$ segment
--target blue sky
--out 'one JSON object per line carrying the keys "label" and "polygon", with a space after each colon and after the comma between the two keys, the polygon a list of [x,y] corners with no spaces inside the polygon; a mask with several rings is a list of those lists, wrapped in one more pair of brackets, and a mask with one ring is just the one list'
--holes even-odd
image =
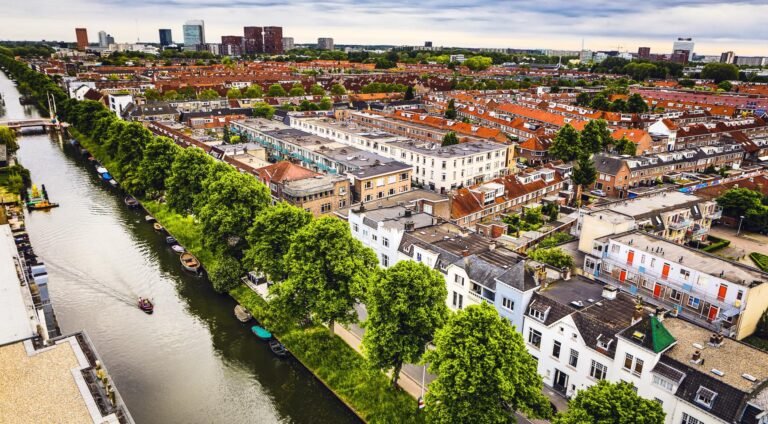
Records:
{"label": "blue sky", "polygon": [[653,52],[670,52],[673,39],[679,36],[694,37],[698,54],[718,54],[727,49],[743,55],[768,55],[768,26],[763,21],[768,14],[767,1],[684,0],[680,1],[650,0],[638,1],[576,0],[566,1],[544,0],[490,0],[470,1],[448,0],[141,0],[32,0],[17,2],[2,0],[6,4],[0,17],[0,39],[51,39],[74,40],[74,26],[86,26],[92,41],[102,29],[112,34],[119,43],[140,40],[158,41],[157,28],[172,28],[175,41],[181,39],[181,26],[186,19],[205,19],[207,39],[215,41],[222,35],[240,35],[244,25],[264,26],[269,25],[284,26],[284,36],[293,36],[297,43],[311,42],[320,37],[333,37],[337,43],[414,45],[430,39],[436,45],[455,46],[579,49],[583,38],[587,49],[617,49],[635,51],[640,46],[650,46]]}

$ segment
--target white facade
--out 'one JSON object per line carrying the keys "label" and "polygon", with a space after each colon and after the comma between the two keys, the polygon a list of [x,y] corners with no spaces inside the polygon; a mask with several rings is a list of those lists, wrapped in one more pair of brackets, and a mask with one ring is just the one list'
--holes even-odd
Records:
{"label": "white facade", "polygon": [[688,61],[693,61],[694,46],[695,44],[692,38],[678,38],[673,44],[673,52],[677,50],[684,50],[688,51]]}
{"label": "white facade", "polygon": [[124,94],[120,95],[108,95],[109,100],[108,105],[109,109],[116,114],[118,118],[122,119],[123,112],[125,111],[129,104],[133,103],[133,97],[129,94]]}

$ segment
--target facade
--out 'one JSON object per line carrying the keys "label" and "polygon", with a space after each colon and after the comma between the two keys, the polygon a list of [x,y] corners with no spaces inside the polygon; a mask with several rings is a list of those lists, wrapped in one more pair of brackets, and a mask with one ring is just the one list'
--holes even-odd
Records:
{"label": "facade", "polygon": [[726,51],[728,52],[723,52],[720,57],[720,63],[722,63],[733,64],[735,56],[734,52],[732,51]]}
{"label": "facade", "polygon": [[375,252],[380,266],[385,268],[395,265],[399,260],[398,249],[404,234],[408,231],[415,231],[432,226],[437,222],[436,218],[430,214],[416,208],[397,205],[388,207],[369,210],[362,204],[358,208],[350,210],[347,217],[353,236]]}
{"label": "facade", "polygon": [[264,27],[264,36],[263,40],[264,46],[264,53],[269,54],[283,54],[282,35],[282,27],[268,26],[270,27]]}
{"label": "facade", "polygon": [[87,29],[85,28],[75,28],[76,33],[77,49],[83,51],[87,49],[89,44],[88,40]]}
{"label": "facade", "polygon": [[122,95],[108,95],[108,107],[112,112],[116,114],[118,118],[123,119],[123,114],[133,102],[133,97],[129,94],[124,94]]}
{"label": "facade", "polygon": [[694,46],[695,44],[692,38],[687,38],[679,37],[674,42],[672,52],[679,52],[686,51],[685,61],[693,61]]}
{"label": "facade", "polygon": [[348,176],[352,184],[353,196],[353,202],[369,202],[389,197],[408,192],[411,188],[411,183],[413,168],[403,163],[395,161],[375,164],[358,170],[349,172]]}
{"label": "facade", "polygon": [[108,35],[105,31],[101,30],[103,31],[99,31],[98,35],[99,41],[99,47],[104,48],[108,47],[109,45]]}
{"label": "facade", "polygon": [[204,20],[191,20],[186,22],[183,26],[184,50],[193,51],[199,50],[201,46],[206,45]]}
{"label": "facade", "polygon": [[600,237],[594,240],[584,262],[584,272],[597,280],[631,294],[718,333],[741,340],[754,332],[758,319],[768,306],[768,274],[740,263],[734,262],[674,243],[637,230],[633,230],[625,233]]}
{"label": "facade", "polygon": [[245,26],[244,29],[244,38],[243,36],[244,52],[247,54],[252,55],[262,53],[264,52],[264,44],[263,31],[262,27],[252,26]]}
{"label": "facade", "polygon": [[326,38],[320,37],[322,38],[318,38],[317,47],[320,50],[334,50],[334,39],[332,38]]}
{"label": "facade", "polygon": [[[280,168],[302,168],[287,162],[281,162],[256,170],[257,175],[269,188],[275,201],[282,200],[307,211],[316,216],[330,214],[347,207],[351,204],[351,198],[349,182],[345,177],[341,176],[319,174],[305,169],[297,170],[284,170]],[[291,178],[292,174],[303,174],[307,173],[312,174],[303,178],[299,177]]]}
{"label": "facade", "polygon": [[221,36],[221,51],[223,55],[234,56],[240,56],[243,52],[243,44],[244,38],[241,36]]}
{"label": "facade", "polygon": [[282,41],[283,47],[283,52],[287,52],[294,49],[294,38],[292,37],[283,37]]}
{"label": "facade", "polygon": [[169,46],[169,45],[173,44],[172,36],[172,32],[171,29],[159,29],[159,39],[161,47]]}

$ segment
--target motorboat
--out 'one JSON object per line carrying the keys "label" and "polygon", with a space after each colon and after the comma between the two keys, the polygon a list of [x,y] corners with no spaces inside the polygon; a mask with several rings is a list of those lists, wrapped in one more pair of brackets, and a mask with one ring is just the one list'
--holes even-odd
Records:
{"label": "motorboat", "polygon": [[137,306],[144,312],[148,314],[152,314],[154,309],[154,306],[152,302],[148,299],[142,298],[140,297],[138,301]]}
{"label": "motorboat", "polygon": [[117,181],[113,179],[111,179],[107,182],[113,187],[117,187],[118,185]]}
{"label": "motorboat", "polygon": [[98,166],[96,169],[97,173],[101,175],[102,174],[108,173],[108,171],[105,167],[101,166]]}
{"label": "motorboat", "polygon": [[251,327],[251,331],[259,338],[263,340],[268,340],[272,338],[272,336],[271,332],[260,326],[256,325],[255,325]]}
{"label": "motorboat", "polygon": [[130,196],[126,196],[124,199],[124,203],[127,204],[125,205],[131,208],[137,207],[139,204],[139,203],[134,197]]}
{"label": "motorboat", "polygon": [[167,236],[165,239],[165,240],[168,245],[172,245],[177,243],[177,240],[172,236]]}
{"label": "motorboat", "polygon": [[269,343],[270,350],[277,356],[281,358],[285,358],[289,355],[289,351],[282,343],[275,339],[271,339]]}
{"label": "motorboat", "polygon": [[146,215],[145,218],[145,222],[155,222],[155,218],[154,217],[150,215]]}
{"label": "motorboat", "polygon": [[113,180],[113,178],[109,172],[105,172],[105,173],[100,174],[103,181],[108,182],[111,180]]}
{"label": "motorboat", "polygon": [[238,304],[234,309],[234,313],[237,319],[243,323],[247,322],[252,319],[252,315],[248,312],[246,308],[241,305]]}
{"label": "motorboat", "polygon": [[180,257],[180,261],[183,268],[188,271],[197,273],[200,268],[200,263],[198,259],[194,255],[189,252],[183,252]]}
{"label": "motorboat", "polygon": [[178,244],[173,244],[175,245],[171,245],[171,249],[176,253],[179,254],[183,254],[186,250],[184,247]]}

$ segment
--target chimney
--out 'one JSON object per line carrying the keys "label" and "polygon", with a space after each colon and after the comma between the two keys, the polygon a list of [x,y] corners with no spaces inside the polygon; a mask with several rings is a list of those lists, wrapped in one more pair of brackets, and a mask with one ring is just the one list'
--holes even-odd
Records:
{"label": "chimney", "polygon": [[464,260],[465,268],[468,268],[469,266],[469,261],[470,251],[467,249],[465,249],[461,251],[463,259]]}
{"label": "chimney", "polygon": [[643,307],[641,303],[636,303],[632,318],[631,325],[634,325],[643,319]]}
{"label": "chimney", "polygon": [[412,215],[412,210],[410,208],[406,208],[404,214],[405,217],[411,217]]}
{"label": "chimney", "polygon": [[701,358],[701,353],[699,350],[695,350],[691,357],[691,362],[695,363],[699,363],[699,362]]}
{"label": "chimney", "polygon": [[413,232],[415,228],[415,225],[413,221],[406,221],[404,224],[404,231],[407,232]]}
{"label": "chimney", "polygon": [[603,287],[602,293],[602,297],[609,300],[613,300],[616,299],[618,290],[615,287],[607,285]]}
{"label": "chimney", "polygon": [[489,251],[494,251],[496,247],[496,242],[495,240],[491,240],[488,247]]}
{"label": "chimney", "polygon": [[537,285],[543,285],[546,283],[547,275],[546,270],[543,266],[539,266],[534,269],[533,276],[534,280]]}

